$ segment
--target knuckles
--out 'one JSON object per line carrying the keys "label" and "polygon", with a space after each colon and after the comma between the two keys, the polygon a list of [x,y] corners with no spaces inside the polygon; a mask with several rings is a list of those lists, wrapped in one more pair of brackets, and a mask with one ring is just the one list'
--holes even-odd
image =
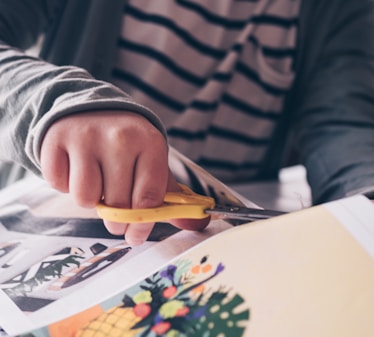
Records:
{"label": "knuckles", "polygon": [[163,201],[163,194],[161,194],[159,189],[154,188],[152,189],[147,189],[144,191],[142,191],[141,195],[137,196],[135,200],[133,200],[133,207],[136,208],[149,208],[156,207],[161,205]]}

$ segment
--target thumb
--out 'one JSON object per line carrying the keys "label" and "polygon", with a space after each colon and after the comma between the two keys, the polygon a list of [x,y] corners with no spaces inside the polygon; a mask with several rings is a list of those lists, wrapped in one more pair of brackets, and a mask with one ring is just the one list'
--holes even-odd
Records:
{"label": "thumb", "polygon": [[[181,229],[187,230],[198,231],[202,230],[209,224],[210,220],[210,216],[207,217],[202,219],[169,219],[169,222],[174,226]],[[181,191],[181,189],[172,173],[171,173],[169,169],[169,175],[167,187],[167,191],[170,192],[177,192]]]}

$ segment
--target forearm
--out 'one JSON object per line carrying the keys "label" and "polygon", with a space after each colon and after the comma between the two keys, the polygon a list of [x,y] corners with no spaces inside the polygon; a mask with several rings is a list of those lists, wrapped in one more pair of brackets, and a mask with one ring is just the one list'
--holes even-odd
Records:
{"label": "forearm", "polygon": [[[374,65],[372,61],[374,56],[374,44],[370,33],[374,27],[374,5],[370,2],[362,0],[353,2],[334,0],[322,11],[311,14],[312,17],[319,15],[321,19],[321,26],[311,34],[309,26],[310,22],[305,22],[303,40],[309,42],[304,44],[301,52],[304,56],[301,68],[302,78],[298,83],[299,87],[296,93],[296,123],[297,141],[303,162],[308,170],[308,179],[312,189],[314,203],[323,202],[356,193],[374,186]],[[334,20],[328,20],[330,17],[324,13],[333,14]],[[308,40],[306,36],[314,36]]]}
{"label": "forearm", "polygon": [[369,84],[374,78],[374,68],[369,62],[365,63],[345,57],[324,70],[323,83],[316,81],[312,96],[315,103],[309,102],[300,121],[299,130],[299,141],[303,163],[307,167],[308,179],[312,187],[314,203],[318,203],[351,195],[370,191],[374,185],[374,102],[370,96],[374,94],[374,84]]}

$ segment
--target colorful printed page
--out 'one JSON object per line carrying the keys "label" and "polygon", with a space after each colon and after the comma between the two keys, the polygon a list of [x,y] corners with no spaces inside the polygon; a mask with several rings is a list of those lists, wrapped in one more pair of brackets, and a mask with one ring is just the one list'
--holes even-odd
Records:
{"label": "colorful printed page", "polygon": [[335,202],[267,220],[232,228],[210,238],[165,264],[155,272],[98,304],[65,319],[35,331],[26,336],[45,337],[133,336],[138,337],[206,336],[313,337],[350,336],[372,337],[374,329],[374,257],[372,249],[374,245],[374,207],[365,197],[353,197]]}
{"label": "colorful printed page", "polygon": [[[130,247],[121,236],[114,236],[109,234],[94,210],[88,210],[76,206],[70,195],[60,193],[50,188],[45,181],[32,176],[0,192],[0,328],[14,335],[40,327],[65,318],[100,302],[117,292],[127,288],[188,249],[216,234],[232,227],[232,223],[221,220],[212,221],[206,230],[199,232],[180,231],[167,223],[157,223],[146,243],[139,247]],[[244,198],[173,149],[170,149],[170,160],[173,170],[182,182],[191,186],[196,192],[211,195],[221,204],[257,206]]]}
{"label": "colorful printed page", "polygon": [[109,234],[94,210],[87,210],[77,207],[67,194],[61,194],[51,189],[43,180],[31,180],[19,185],[20,189],[13,191],[13,187],[0,192],[0,327],[11,335],[16,335],[54,322],[81,311],[132,285],[180,254],[207,238],[232,227],[224,221],[212,221],[208,228],[202,232],[181,231],[166,223],[157,223],[151,233],[148,241],[139,247],[130,247],[122,237]]}

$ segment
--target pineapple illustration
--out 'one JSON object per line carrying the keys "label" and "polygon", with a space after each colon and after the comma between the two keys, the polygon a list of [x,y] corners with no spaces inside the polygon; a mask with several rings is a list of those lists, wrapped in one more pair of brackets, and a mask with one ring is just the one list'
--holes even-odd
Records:
{"label": "pineapple illustration", "polygon": [[133,337],[137,335],[143,328],[131,329],[135,324],[141,320],[141,316],[136,316],[132,308],[125,307],[121,306],[117,306],[110,309],[106,311],[94,320],[90,322],[79,330],[76,333],[75,337]]}

